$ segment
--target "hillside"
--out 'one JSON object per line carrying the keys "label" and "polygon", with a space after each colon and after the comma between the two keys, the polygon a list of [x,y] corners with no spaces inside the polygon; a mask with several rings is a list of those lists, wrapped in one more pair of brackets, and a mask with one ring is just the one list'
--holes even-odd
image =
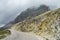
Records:
{"label": "hillside", "polygon": [[16,30],[21,32],[28,33],[32,35],[35,34],[37,37],[38,35],[40,40],[42,39],[40,39],[40,37],[44,38],[42,40],[56,40],[60,40],[60,8],[58,9],[46,12],[42,14],[35,17],[29,18],[30,17],[26,17],[28,18],[23,21],[16,23],[18,24],[13,25],[11,29]]}
{"label": "hillside", "polygon": [[10,28],[11,28],[12,24],[13,25],[26,19],[29,17],[30,18],[37,16],[45,12],[50,10],[49,6],[43,5],[41,5],[37,8],[32,7],[34,8],[28,8],[16,17],[15,20],[12,21],[6,24],[3,28],[3,29]]}

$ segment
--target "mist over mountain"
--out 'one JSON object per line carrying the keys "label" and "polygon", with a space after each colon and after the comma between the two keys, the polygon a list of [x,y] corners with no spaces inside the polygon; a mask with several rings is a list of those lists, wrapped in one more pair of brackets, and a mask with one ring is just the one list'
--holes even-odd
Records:
{"label": "mist over mountain", "polygon": [[24,11],[19,14],[21,15],[19,15],[14,19],[16,20],[13,20],[5,25],[3,28],[9,28],[13,25],[24,20],[28,18],[31,18],[39,15],[45,12],[50,10],[50,7],[46,5],[40,5],[39,7],[35,8],[34,7],[28,8]]}
{"label": "mist over mountain", "polygon": [[43,0],[45,1],[39,0],[0,0],[0,15],[1,13],[0,18],[1,18],[0,21],[0,25],[6,24],[7,23],[15,19],[18,14],[20,14],[20,13],[28,8],[35,6],[37,7],[42,4],[45,4],[49,6],[51,10],[52,9],[55,9],[60,7],[59,3],[60,5],[60,0],[52,0],[54,1],[50,0]]}
{"label": "mist over mountain", "polygon": [[0,0],[0,40],[2,39],[3,40],[60,40],[60,0]]}
{"label": "mist over mountain", "polygon": [[16,23],[20,22],[29,17],[30,18],[37,16],[45,12],[50,10],[49,6],[45,5],[40,5],[40,7],[36,8],[29,8],[21,13],[21,14],[16,17],[15,22]]}

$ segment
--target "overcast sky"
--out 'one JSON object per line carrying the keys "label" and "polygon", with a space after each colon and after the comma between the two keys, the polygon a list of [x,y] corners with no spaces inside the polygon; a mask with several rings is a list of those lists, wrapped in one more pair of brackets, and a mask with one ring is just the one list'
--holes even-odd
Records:
{"label": "overcast sky", "polygon": [[50,6],[51,10],[53,8],[54,9],[55,8],[59,8],[60,6],[60,0],[0,0],[0,25],[3,24],[4,24],[12,20],[19,14],[20,14],[21,11],[25,10],[25,9],[30,7],[33,6],[38,6],[42,4],[46,4],[46,5]]}

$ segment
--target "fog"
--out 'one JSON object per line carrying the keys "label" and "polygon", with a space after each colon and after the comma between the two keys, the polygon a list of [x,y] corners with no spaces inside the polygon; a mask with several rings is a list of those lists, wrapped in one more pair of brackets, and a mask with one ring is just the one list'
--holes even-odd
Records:
{"label": "fog", "polygon": [[14,20],[16,16],[26,9],[30,7],[35,7],[33,6],[37,7],[41,5],[42,4],[48,5],[51,9],[55,9],[60,7],[60,0],[0,0],[0,25],[6,24],[7,23],[12,20]]}

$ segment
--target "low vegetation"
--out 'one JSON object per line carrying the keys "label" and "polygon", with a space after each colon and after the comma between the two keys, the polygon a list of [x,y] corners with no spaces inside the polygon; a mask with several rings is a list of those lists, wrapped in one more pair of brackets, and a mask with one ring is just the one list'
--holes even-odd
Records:
{"label": "low vegetation", "polygon": [[11,34],[10,30],[0,30],[0,39],[7,37],[6,36]]}

